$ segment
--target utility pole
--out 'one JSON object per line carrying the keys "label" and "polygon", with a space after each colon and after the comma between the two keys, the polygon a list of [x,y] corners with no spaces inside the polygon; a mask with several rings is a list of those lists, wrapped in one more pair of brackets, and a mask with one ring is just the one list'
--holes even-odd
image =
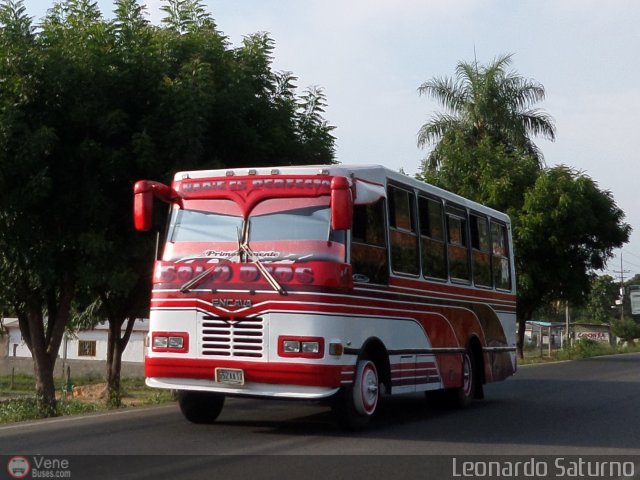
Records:
{"label": "utility pole", "polygon": [[622,251],[621,249],[620,258],[620,269],[621,283],[620,287],[621,303],[621,319],[620,317],[621,323],[624,319],[624,292],[625,294],[624,285],[624,274],[625,272],[623,268],[623,260]]}
{"label": "utility pole", "polygon": [[624,319],[624,297],[625,293],[624,282],[624,274],[631,272],[628,270],[624,270],[623,265],[623,260],[622,249],[620,255],[620,270],[612,272],[620,276],[620,320],[623,321]]}

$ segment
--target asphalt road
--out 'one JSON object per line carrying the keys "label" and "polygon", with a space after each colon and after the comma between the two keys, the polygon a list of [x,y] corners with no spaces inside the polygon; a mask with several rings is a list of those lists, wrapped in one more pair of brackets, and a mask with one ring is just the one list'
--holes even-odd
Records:
{"label": "asphalt road", "polygon": [[[593,455],[605,460],[617,459],[626,462],[627,472],[633,464],[635,479],[640,477],[640,354],[629,354],[562,363],[521,367],[515,378],[485,387],[485,399],[462,411],[437,410],[428,407],[422,394],[386,399],[378,416],[367,430],[355,433],[343,431],[334,424],[330,409],[310,403],[229,399],[217,423],[207,426],[190,424],[183,419],[176,405],[126,410],[75,417],[59,418],[0,427],[0,454],[6,459],[19,455],[42,467],[42,460],[70,460],[72,478],[281,478],[293,478],[292,474],[306,478],[362,478],[369,475],[405,478],[458,478],[460,463],[452,466],[452,460],[483,456],[528,460],[552,465],[559,458],[575,459]],[[0,479],[6,470],[0,464]]]}

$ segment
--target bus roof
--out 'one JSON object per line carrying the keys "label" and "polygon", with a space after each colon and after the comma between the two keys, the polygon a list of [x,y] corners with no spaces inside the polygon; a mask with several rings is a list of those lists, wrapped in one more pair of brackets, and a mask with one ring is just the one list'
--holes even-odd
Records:
{"label": "bus roof", "polygon": [[174,181],[180,181],[186,179],[199,179],[234,176],[250,176],[254,175],[263,176],[294,175],[319,175],[342,176],[359,180],[368,183],[386,187],[389,181],[410,187],[422,192],[436,196],[471,210],[489,215],[506,223],[510,223],[509,217],[504,213],[478,203],[461,196],[395,171],[381,165],[357,165],[338,164],[332,165],[279,166],[254,168],[234,168],[187,171],[182,171],[175,174]]}

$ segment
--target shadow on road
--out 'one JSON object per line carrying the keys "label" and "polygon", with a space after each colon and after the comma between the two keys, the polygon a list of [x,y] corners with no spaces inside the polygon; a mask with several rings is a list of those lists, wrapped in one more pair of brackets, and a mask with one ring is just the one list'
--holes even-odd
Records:
{"label": "shadow on road", "polygon": [[[640,382],[619,381],[615,377],[610,381],[595,381],[537,378],[513,378],[504,383],[485,386],[486,400],[476,402],[464,410],[433,409],[421,394],[385,398],[375,418],[366,430],[355,432],[344,431],[335,422],[330,409],[319,406],[310,414],[294,418],[288,417],[281,420],[259,421],[257,417],[265,404],[252,401],[254,410],[244,419],[221,420],[219,424],[250,427],[263,434],[332,436],[443,442],[450,443],[548,445],[580,447],[640,449],[640,423],[637,416],[637,409],[640,404]],[[631,359],[619,357],[610,362],[638,364],[638,358]],[[289,411],[285,403],[272,409],[282,408],[282,415],[286,417]]]}

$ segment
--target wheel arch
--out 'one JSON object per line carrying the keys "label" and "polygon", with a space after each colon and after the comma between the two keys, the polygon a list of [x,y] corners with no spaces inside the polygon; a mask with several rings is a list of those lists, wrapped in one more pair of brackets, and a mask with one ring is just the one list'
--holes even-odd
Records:
{"label": "wheel arch", "polygon": [[472,356],[476,367],[477,380],[476,387],[473,397],[476,398],[483,398],[483,386],[486,382],[485,367],[485,363],[482,344],[478,336],[472,335],[469,340],[467,345],[467,349]]}
{"label": "wheel arch", "polygon": [[384,384],[384,393],[391,393],[391,369],[388,351],[387,350],[383,342],[377,337],[371,337],[366,340],[360,350],[359,359],[367,358],[374,363],[378,372],[378,376],[381,384]]}

